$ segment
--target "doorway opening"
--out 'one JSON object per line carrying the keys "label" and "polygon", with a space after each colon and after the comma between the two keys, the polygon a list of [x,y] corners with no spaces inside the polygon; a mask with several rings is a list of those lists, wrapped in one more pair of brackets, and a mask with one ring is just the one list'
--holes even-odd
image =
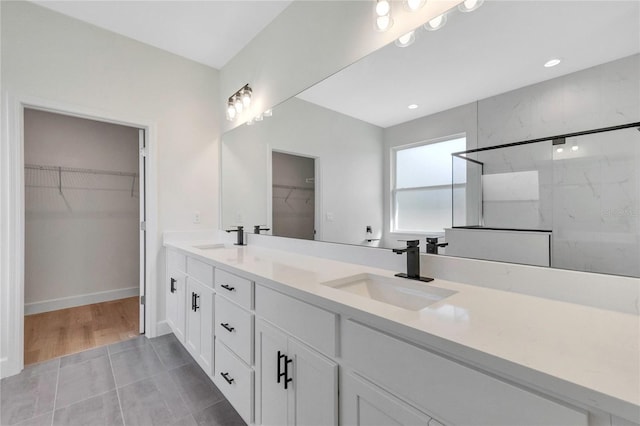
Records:
{"label": "doorway opening", "polygon": [[312,240],[316,238],[316,158],[274,151],[272,151],[272,219],[273,235],[278,236]]}
{"label": "doorway opening", "polygon": [[145,133],[142,129],[35,109],[24,108],[24,155],[24,365],[30,364],[135,337],[145,332],[144,309],[146,257],[145,218]]}

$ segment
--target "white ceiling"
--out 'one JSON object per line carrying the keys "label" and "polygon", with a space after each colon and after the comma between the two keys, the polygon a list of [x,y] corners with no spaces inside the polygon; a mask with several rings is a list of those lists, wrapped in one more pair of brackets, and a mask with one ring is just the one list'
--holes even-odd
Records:
{"label": "white ceiling", "polygon": [[[419,29],[415,44],[405,48],[399,48],[392,44],[378,51],[300,94],[299,98],[382,127],[387,127],[515,89],[640,52],[640,1],[488,1],[479,9],[471,13],[450,12],[447,25],[435,33]],[[544,68],[543,63],[554,57],[563,58],[561,64],[553,68]],[[412,111],[406,107],[410,104],[419,104],[418,108]]]}
{"label": "white ceiling", "polygon": [[291,0],[231,1],[211,0],[189,1],[182,0],[166,1],[112,1],[80,0],[76,1],[34,0],[34,3],[64,14],[198,62],[220,69],[254,37],[291,3]]}

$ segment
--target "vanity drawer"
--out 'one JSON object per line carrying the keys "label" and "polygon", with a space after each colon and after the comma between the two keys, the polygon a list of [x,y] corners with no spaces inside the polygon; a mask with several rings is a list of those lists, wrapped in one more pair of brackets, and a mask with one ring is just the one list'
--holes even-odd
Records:
{"label": "vanity drawer", "polygon": [[171,249],[167,249],[167,267],[170,275],[171,274],[177,271],[185,273],[186,271],[186,256],[181,253]]}
{"label": "vanity drawer", "polygon": [[586,413],[560,404],[430,352],[413,344],[396,338],[348,319],[343,323],[342,336],[342,357],[351,367],[396,395],[444,420],[446,424],[485,424],[510,426],[515,425],[588,425]]}
{"label": "vanity drawer", "polygon": [[336,330],[338,317],[336,314],[278,292],[260,285],[256,285],[256,294],[255,298],[256,314],[289,333],[295,337],[331,357],[335,356],[337,351]]}
{"label": "vanity drawer", "polygon": [[215,288],[217,293],[224,296],[243,307],[249,310],[253,309],[253,282],[249,280],[230,273],[220,269],[217,269],[215,276]]}
{"label": "vanity drawer", "polygon": [[253,361],[253,330],[254,326],[253,315],[223,298],[216,295],[215,302],[215,334],[216,338],[223,342],[237,355],[248,364],[251,365]]}
{"label": "vanity drawer", "polygon": [[215,349],[215,383],[239,414],[248,424],[252,424],[253,418],[254,395],[253,388],[254,374],[252,370],[244,364],[223,344],[216,342]]}
{"label": "vanity drawer", "polygon": [[213,288],[213,282],[214,270],[213,266],[199,260],[187,256],[187,273],[192,277],[196,279],[202,283],[212,288]]}

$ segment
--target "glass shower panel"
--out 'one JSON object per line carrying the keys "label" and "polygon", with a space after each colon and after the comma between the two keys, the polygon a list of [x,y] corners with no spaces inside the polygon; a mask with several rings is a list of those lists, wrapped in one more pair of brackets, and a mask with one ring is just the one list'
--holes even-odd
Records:
{"label": "glass shower panel", "polygon": [[482,164],[476,161],[477,154],[470,153],[458,156],[452,156],[452,223],[454,227],[480,227],[482,223],[481,188],[482,174]]}
{"label": "glass shower panel", "polygon": [[555,146],[553,150],[554,201],[553,224],[553,251],[552,266],[566,269],[640,277],[640,133],[636,127],[568,138],[565,144]]}
{"label": "glass shower panel", "polygon": [[508,146],[497,149],[478,152],[477,159],[482,165],[481,197],[482,207],[482,227],[522,230],[551,230],[553,225],[553,173],[552,140],[543,142]]}

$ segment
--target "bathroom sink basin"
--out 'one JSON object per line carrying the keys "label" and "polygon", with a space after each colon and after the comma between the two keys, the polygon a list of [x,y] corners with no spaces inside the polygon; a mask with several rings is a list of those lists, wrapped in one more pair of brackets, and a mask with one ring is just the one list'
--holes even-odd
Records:
{"label": "bathroom sink basin", "polygon": [[321,284],[347,292],[409,310],[416,311],[420,310],[426,307],[456,293],[455,291],[434,287],[423,283],[402,278],[397,278],[387,277],[370,274],[359,274]]}
{"label": "bathroom sink basin", "polygon": [[225,248],[225,245],[223,244],[206,244],[202,245],[195,245],[191,247],[202,250],[213,250],[218,249]]}

